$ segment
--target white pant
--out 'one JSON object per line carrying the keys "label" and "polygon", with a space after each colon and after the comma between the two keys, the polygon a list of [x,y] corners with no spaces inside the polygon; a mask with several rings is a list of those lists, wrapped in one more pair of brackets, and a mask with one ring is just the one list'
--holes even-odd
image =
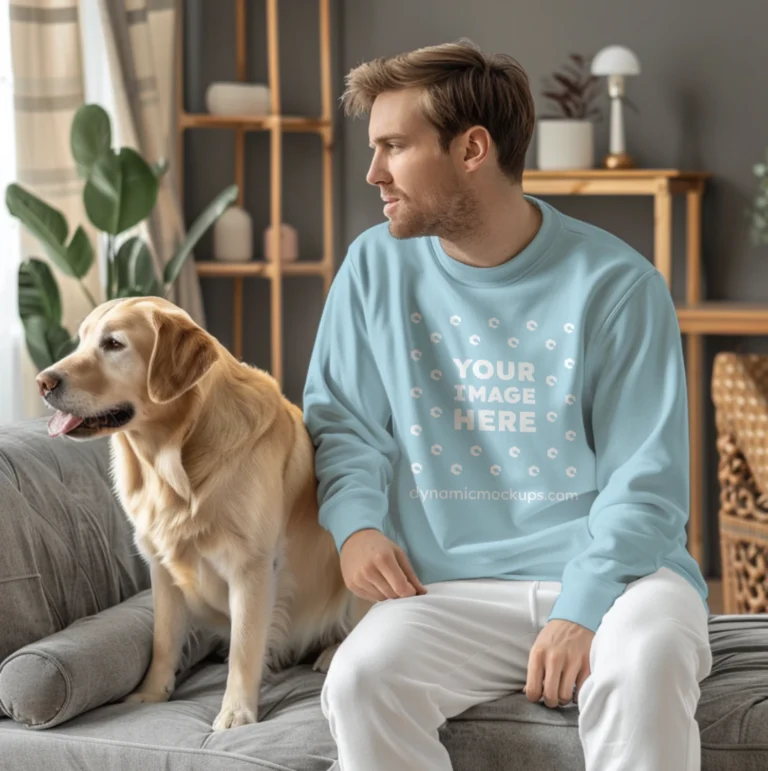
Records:
{"label": "white pant", "polygon": [[[489,580],[485,579],[429,583],[426,595],[378,602],[342,644],[331,664],[322,693],[322,707],[339,750],[339,771],[449,771],[453,766],[437,734],[441,724],[477,704],[523,690],[530,648],[545,623],[560,589],[560,583]],[[711,657],[706,610],[694,588],[680,576],[665,568],[630,584],[605,616],[593,640],[590,658],[591,673],[583,685],[578,700],[580,737],[587,771],[699,771],[701,763],[699,729],[694,717],[700,694],[699,684],[711,671]]]}

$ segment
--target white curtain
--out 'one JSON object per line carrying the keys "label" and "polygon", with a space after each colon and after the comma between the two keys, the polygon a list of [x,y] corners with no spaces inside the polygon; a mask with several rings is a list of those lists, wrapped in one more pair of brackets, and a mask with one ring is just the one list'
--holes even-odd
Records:
{"label": "white curtain", "polygon": [[[82,201],[83,181],[79,178],[70,148],[70,130],[74,115],[85,99],[78,0],[10,0],[10,46],[12,59],[16,142],[17,179],[19,183],[62,212],[72,233],[81,224],[96,248],[97,234],[86,218]],[[80,322],[92,308],[78,281],[63,275],[54,265],[53,270],[62,296],[63,324],[73,334]],[[22,389],[25,416],[47,414],[34,383],[36,369],[28,356],[24,354]],[[37,240],[21,227],[22,255],[47,259]],[[83,282],[97,302],[103,297],[97,260]]]}
{"label": "white curtain", "polygon": [[[0,302],[0,425],[15,422],[23,417],[22,397],[22,358],[23,334],[17,313],[17,272],[20,256],[19,230],[16,222],[8,213],[4,201],[0,201]],[[3,195],[7,185],[16,179],[15,137],[13,113],[13,91],[10,49],[9,0],[0,0],[0,191]]]}

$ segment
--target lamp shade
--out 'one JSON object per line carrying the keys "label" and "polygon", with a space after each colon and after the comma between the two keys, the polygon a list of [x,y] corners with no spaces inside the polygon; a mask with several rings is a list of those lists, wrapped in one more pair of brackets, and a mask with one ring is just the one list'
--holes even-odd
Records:
{"label": "lamp shade", "polygon": [[636,55],[628,47],[613,45],[605,48],[597,53],[592,62],[591,69],[592,74],[600,76],[621,75],[636,75],[640,73],[640,63]]}

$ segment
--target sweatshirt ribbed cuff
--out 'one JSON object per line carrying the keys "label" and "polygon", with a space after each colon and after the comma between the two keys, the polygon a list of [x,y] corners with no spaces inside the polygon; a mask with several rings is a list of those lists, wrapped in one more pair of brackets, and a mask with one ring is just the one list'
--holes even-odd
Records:
{"label": "sweatshirt ribbed cuff", "polygon": [[580,574],[571,572],[563,583],[561,593],[554,604],[548,620],[559,619],[570,621],[578,624],[596,632],[605,614],[625,589],[626,584],[615,582],[608,582],[587,574]]}
{"label": "sweatshirt ribbed cuff", "polygon": [[345,541],[354,533],[363,529],[373,528],[383,532],[384,521],[387,513],[379,511],[368,496],[362,495],[360,496],[349,496],[322,507],[320,513],[320,523],[333,536],[336,547],[339,553]]}

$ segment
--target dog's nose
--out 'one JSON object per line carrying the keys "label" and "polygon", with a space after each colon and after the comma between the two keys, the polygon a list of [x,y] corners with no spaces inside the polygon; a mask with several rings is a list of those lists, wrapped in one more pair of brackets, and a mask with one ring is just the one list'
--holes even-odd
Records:
{"label": "dog's nose", "polygon": [[62,379],[58,372],[50,370],[45,370],[37,375],[36,380],[41,395],[44,396],[48,393],[56,389],[60,384]]}

